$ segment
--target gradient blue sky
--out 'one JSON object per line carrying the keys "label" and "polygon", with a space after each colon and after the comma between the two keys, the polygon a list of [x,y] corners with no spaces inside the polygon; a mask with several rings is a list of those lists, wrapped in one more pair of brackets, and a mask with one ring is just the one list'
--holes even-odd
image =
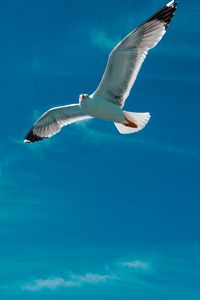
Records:
{"label": "gradient blue sky", "polygon": [[1,300],[30,299],[111,300],[132,299],[137,300],[156,299],[169,300],[173,299],[192,300],[200,299],[200,186],[199,174],[200,164],[200,104],[199,99],[200,37],[199,1],[180,1],[176,15],[166,35],[157,47],[151,51],[145,62],[126,105],[126,109],[132,111],[150,111],[152,115],[150,123],[140,134],[121,136],[112,124],[95,120],[66,127],[59,135],[36,144],[27,145],[22,143],[25,134],[37,117],[51,107],[76,102],[80,93],[92,93],[97,86],[105,66],[109,52],[120,39],[167,2],[163,0],[123,1],[66,1],[62,0],[12,1],[0,1],[0,22],[1,28],[0,69],[1,129],[0,162],[0,296]]}

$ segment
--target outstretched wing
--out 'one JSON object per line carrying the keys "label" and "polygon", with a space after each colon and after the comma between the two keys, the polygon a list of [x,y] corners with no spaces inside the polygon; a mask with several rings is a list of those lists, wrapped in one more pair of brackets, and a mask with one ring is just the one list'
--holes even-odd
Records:
{"label": "outstretched wing", "polygon": [[141,25],[125,37],[112,51],[109,56],[109,57],[105,72],[99,85],[93,96],[99,96],[123,107],[125,101],[129,94],[144,60],[148,52],[148,50],[156,46],[163,36],[176,10],[177,2],[171,1],[160,10]]}
{"label": "outstretched wing", "polygon": [[92,118],[92,117],[83,113],[79,105],[80,104],[71,104],[73,105],[69,105],[57,107],[51,109],[46,112],[37,120],[33,126],[29,131],[26,136],[24,140],[25,143],[30,142],[35,142],[52,136],[59,132],[63,126],[76,122]]}

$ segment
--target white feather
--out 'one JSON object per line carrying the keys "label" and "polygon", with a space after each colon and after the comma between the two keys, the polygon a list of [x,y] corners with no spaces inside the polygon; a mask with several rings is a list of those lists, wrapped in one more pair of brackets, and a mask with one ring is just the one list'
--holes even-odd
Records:
{"label": "white feather", "polygon": [[149,50],[150,49],[156,46],[166,32],[165,23],[159,20],[153,20],[147,22],[140,26],[129,34],[114,48],[109,56],[108,62],[106,68],[101,81],[99,85],[93,95],[94,97],[98,96],[122,106],[129,95],[131,89],[135,81],[139,71],[144,61]]}
{"label": "white feather", "polygon": [[57,107],[51,109],[44,113],[35,123],[24,139],[24,142],[36,141],[45,138],[50,137],[56,134],[60,131],[62,127],[70,124],[76,122],[92,118],[92,116],[86,115],[80,107],[79,104],[71,104],[73,105],[69,105]]}

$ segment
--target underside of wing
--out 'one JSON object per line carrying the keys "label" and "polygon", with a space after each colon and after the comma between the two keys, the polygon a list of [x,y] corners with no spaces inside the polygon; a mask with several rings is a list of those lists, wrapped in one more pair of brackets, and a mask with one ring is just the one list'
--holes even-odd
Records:
{"label": "underside of wing", "polygon": [[47,138],[48,138],[54,135],[60,131],[62,127],[72,123],[93,118],[83,113],[79,105],[80,104],[73,104],[71,105],[63,106],[50,109],[40,117],[29,131],[25,137],[24,141],[25,143],[34,142]]}
{"label": "underside of wing", "polygon": [[99,96],[123,107],[125,101],[129,94],[144,60],[148,52],[148,50],[156,46],[163,36],[175,12],[177,4],[175,1],[171,1],[160,10],[122,40],[112,51],[109,57],[105,72],[99,85],[93,96]]}

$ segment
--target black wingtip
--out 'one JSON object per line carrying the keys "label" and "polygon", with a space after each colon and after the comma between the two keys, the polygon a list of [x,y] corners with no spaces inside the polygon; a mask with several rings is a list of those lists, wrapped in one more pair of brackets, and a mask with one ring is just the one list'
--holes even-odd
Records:
{"label": "black wingtip", "polygon": [[169,7],[174,8],[172,7],[176,8],[178,4],[178,1],[174,0],[171,1],[164,6],[171,8]]}
{"label": "black wingtip", "polygon": [[177,7],[178,3],[178,1],[174,1],[174,0],[168,3],[161,9],[151,17],[147,20],[147,22],[154,21],[152,20],[157,20],[164,23],[165,28],[166,30],[173,17]]}
{"label": "black wingtip", "polygon": [[31,128],[29,132],[27,134],[24,139],[24,143],[26,143],[37,142],[46,138],[47,137],[41,137],[33,133],[33,129]]}

